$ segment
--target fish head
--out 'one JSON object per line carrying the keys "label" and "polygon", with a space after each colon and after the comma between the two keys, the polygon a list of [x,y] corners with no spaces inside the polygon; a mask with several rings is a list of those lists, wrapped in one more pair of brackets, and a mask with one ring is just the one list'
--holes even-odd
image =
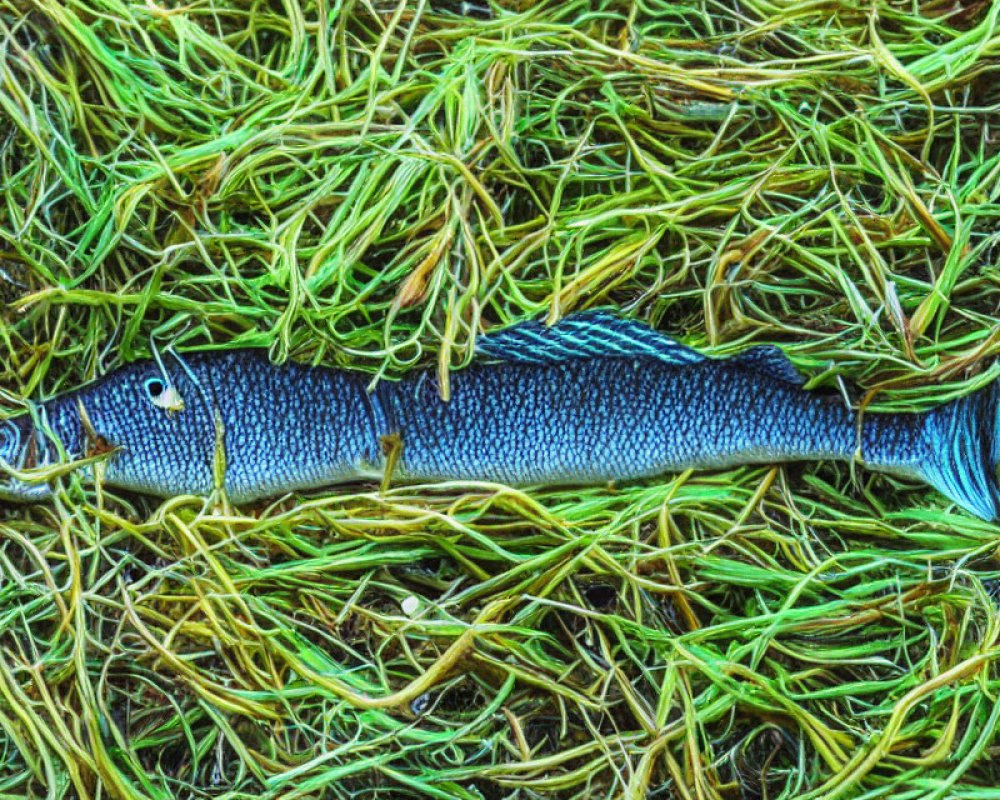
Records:
{"label": "fish head", "polygon": [[95,459],[99,467],[79,470],[85,482],[96,478],[106,485],[161,496],[210,493],[214,485],[213,468],[217,449],[215,420],[202,387],[194,381],[207,381],[207,374],[191,376],[180,369],[164,369],[151,362],[137,362],[120,368],[86,386],[39,404],[32,413],[0,421],[0,501],[36,502],[50,497],[53,488],[44,480],[31,480],[30,472],[82,459]]}
{"label": "fish head", "polygon": [[102,456],[102,481],[108,485],[161,496],[190,493],[203,494],[211,491],[213,484],[213,459],[216,445],[214,420],[196,385],[180,369],[163,371],[152,362],[138,362],[110,373],[100,380],[63,399],[53,416],[70,422],[60,424],[64,430],[76,426],[74,437],[80,444],[78,452],[85,457]]}
{"label": "fish head", "polygon": [[52,449],[47,443],[44,436],[36,429],[28,415],[0,421],[0,500],[19,502],[33,502],[47,499],[52,493],[51,487],[44,482],[32,483],[16,477],[15,473],[46,467],[53,463]]}

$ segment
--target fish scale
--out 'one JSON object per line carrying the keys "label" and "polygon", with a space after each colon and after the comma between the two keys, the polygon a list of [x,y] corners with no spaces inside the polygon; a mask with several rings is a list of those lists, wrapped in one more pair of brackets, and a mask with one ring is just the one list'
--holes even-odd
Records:
{"label": "fish scale", "polygon": [[[602,313],[578,314],[550,328],[531,321],[481,338],[477,363],[450,375],[450,400],[441,399],[434,371],[420,371],[367,392],[368,376],[348,370],[271,363],[263,351],[242,350],[186,355],[183,363],[136,362],[85,387],[42,404],[42,417],[70,458],[112,447],[101,478],[108,485],[162,496],[212,493],[218,452],[225,453],[224,485],[232,500],[242,502],[337,483],[382,477],[386,464],[382,441],[392,433],[402,442],[392,480],[484,480],[512,484],[589,484],[645,478],[676,470],[817,459],[858,460],[873,468],[926,481],[971,512],[993,520],[1000,504],[995,471],[1000,450],[996,435],[997,384],[923,414],[856,414],[837,398],[803,390],[801,377],[779,348],[755,347],[725,359],[709,358],[641,324]],[[40,452],[40,465],[57,460],[58,449],[21,416],[0,426],[0,461],[23,469],[29,452]],[[0,496],[27,500],[44,498],[50,489],[9,479],[0,486]],[[164,393],[169,388],[185,400],[183,409],[175,409]]]}
{"label": "fish scale", "polygon": [[[508,364],[473,367],[452,376],[450,401],[443,403],[421,378],[406,379],[386,395],[403,445],[398,469],[401,476],[421,480],[478,478],[512,484],[601,482],[639,478],[690,467],[709,468],[804,459],[850,459],[858,446],[853,415],[840,401],[810,393],[729,362],[709,361],[678,368],[647,357],[626,359],[576,360],[554,365]],[[912,474],[927,452],[919,421],[907,416],[873,415],[868,418],[861,448],[866,461],[899,473]]]}
{"label": "fish scale", "polygon": [[163,496],[188,493],[205,494],[212,492],[217,443],[214,407],[218,412],[224,428],[225,484],[230,497],[237,502],[372,474],[379,457],[379,436],[374,427],[370,401],[362,377],[349,372],[307,367],[292,363],[274,366],[263,351],[242,350],[186,357],[187,370],[173,369],[170,380],[185,401],[185,410],[172,413],[151,405],[145,391],[146,382],[162,377],[155,363],[144,363],[124,368],[98,383],[57,399],[49,407],[50,422],[65,444],[85,439],[78,408],[82,404],[93,428],[120,451],[105,467],[104,482],[120,487]]}

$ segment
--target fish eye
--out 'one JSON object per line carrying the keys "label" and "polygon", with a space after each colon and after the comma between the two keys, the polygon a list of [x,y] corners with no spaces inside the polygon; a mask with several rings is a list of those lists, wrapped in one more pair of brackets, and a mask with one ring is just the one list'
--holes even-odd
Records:
{"label": "fish eye", "polygon": [[148,377],[142,384],[151,403],[156,407],[161,409],[172,415],[185,409],[184,400],[176,388],[165,377]]}
{"label": "fish eye", "polygon": [[156,401],[164,392],[166,387],[164,382],[159,378],[154,377],[146,380],[144,384],[147,393],[152,401]]}

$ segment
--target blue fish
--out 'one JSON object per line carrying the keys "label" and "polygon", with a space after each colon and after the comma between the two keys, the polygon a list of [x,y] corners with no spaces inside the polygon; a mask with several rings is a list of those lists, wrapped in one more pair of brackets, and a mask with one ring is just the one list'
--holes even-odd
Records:
{"label": "blue fish", "polygon": [[[998,405],[995,384],[922,414],[864,414],[861,420],[840,400],[802,389],[803,379],[778,347],[756,346],[728,359],[710,358],[646,326],[599,311],[573,315],[550,327],[528,321],[480,338],[476,363],[450,375],[450,399],[442,401],[434,371],[419,371],[367,391],[368,377],[350,370],[271,363],[262,351],[248,350],[191,354],[165,366],[140,361],[38,406],[35,414],[13,418],[0,425],[0,464],[6,473],[0,496],[10,500],[43,500],[52,490],[46,483],[30,482],[22,471],[107,452],[100,475],[106,485],[159,496],[208,495],[220,487],[237,503],[360,479],[382,479],[389,463],[393,481],[485,480],[514,485],[594,484],[646,478],[689,468],[709,469],[804,460],[857,460],[870,468],[925,481],[966,510],[986,520],[997,519],[1000,502],[996,473],[1000,443],[994,435]],[[396,441],[400,446],[392,459],[385,444]]]}

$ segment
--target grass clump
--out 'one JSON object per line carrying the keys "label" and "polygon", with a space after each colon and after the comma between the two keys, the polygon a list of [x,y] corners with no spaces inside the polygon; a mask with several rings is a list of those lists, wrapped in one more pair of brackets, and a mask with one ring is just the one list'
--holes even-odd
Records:
{"label": "grass clump", "polygon": [[[0,258],[2,381],[4,406],[74,387],[167,342],[181,350],[265,346],[273,358],[341,365],[391,377],[416,366],[461,367],[478,332],[513,320],[608,305],[718,354],[765,341],[781,344],[816,386],[874,395],[876,407],[909,411],[965,392],[997,375],[1000,229],[1000,5],[981,2],[659,2],[359,3],[0,0]],[[927,488],[822,465],[672,476],[626,487],[519,491],[488,484],[342,489],[222,514],[189,497],[163,503],[98,493],[68,479],[52,505],[0,509],[0,796],[38,798],[350,797],[417,798],[996,798],[999,699],[996,528],[957,511]]]}

